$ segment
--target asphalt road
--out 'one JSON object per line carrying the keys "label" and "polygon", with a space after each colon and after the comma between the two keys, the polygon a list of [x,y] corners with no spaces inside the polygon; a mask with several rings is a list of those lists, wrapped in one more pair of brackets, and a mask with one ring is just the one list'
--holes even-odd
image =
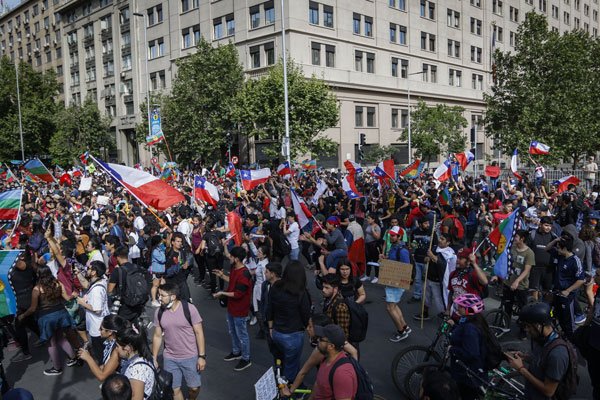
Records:
{"label": "asphalt road", "polygon": [[[251,341],[251,355],[253,366],[239,373],[233,370],[235,363],[223,361],[223,357],[230,352],[231,347],[225,319],[225,311],[216,301],[209,298],[207,290],[190,284],[193,299],[202,317],[207,346],[207,368],[202,377],[202,389],[199,398],[219,400],[250,400],[255,398],[254,384],[271,365],[272,360],[265,341],[254,339],[257,326],[249,326]],[[425,322],[423,331],[416,321],[412,320],[412,315],[418,311],[418,304],[407,304],[409,293],[405,294],[401,307],[407,317],[413,332],[407,339],[399,343],[392,343],[388,339],[394,332],[393,326],[386,312],[383,299],[384,291],[382,286],[366,283],[367,301],[366,308],[369,313],[369,329],[367,338],[361,345],[361,363],[369,373],[373,381],[376,394],[387,400],[403,398],[392,382],[391,375],[391,363],[396,353],[406,346],[416,344],[429,344],[435,335],[438,322],[434,319]],[[94,379],[86,366],[67,368],[61,376],[51,377],[43,375],[43,370],[51,366],[46,348],[32,348],[33,359],[19,363],[11,363],[10,359],[17,353],[14,348],[6,348],[4,365],[8,379],[16,387],[22,387],[31,391],[36,399],[85,400],[97,400],[101,398],[98,381]],[[581,382],[577,399],[591,399],[591,387],[586,368],[580,364],[580,372]],[[314,286],[312,274],[308,273],[313,302],[320,303],[321,297]],[[527,347],[527,342],[522,342],[514,338],[508,338],[510,347]],[[497,307],[497,301],[487,298],[486,303],[488,310]],[[307,340],[304,347],[304,359],[308,356],[311,349]],[[313,384],[314,372],[306,380],[306,384]]]}

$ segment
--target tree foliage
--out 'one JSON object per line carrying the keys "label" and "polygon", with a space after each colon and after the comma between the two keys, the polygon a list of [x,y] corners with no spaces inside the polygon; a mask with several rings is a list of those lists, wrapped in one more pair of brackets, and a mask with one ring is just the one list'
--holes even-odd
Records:
{"label": "tree foliage", "polygon": [[[464,108],[457,106],[449,106],[445,104],[440,104],[430,107],[421,101],[411,113],[411,143],[417,156],[428,162],[436,159],[440,154],[444,154],[450,152],[461,152],[465,150],[466,140],[463,129],[467,127],[467,121],[463,116]],[[400,140],[404,141],[408,141],[408,128],[405,128],[401,135]]]}
{"label": "tree foliage", "polygon": [[583,31],[568,32],[562,35],[548,30],[548,24],[545,16],[530,11],[517,31],[515,53],[497,51],[495,55],[496,84],[492,88],[491,94],[485,96],[487,111],[484,122],[487,130],[495,140],[496,146],[510,154],[516,147],[525,153],[531,140],[536,140],[551,146],[551,155],[547,156],[549,162],[555,162],[561,159],[572,159],[574,167],[585,153],[597,150],[600,144],[600,44]]}
{"label": "tree foliage", "polygon": [[[236,94],[242,89],[244,79],[242,66],[239,61],[237,50],[232,43],[214,47],[202,37],[195,53],[177,61],[177,75],[173,82],[170,94],[158,95],[153,98],[152,102],[161,106],[162,128],[173,155],[180,163],[188,162],[200,157],[206,162],[220,158],[221,145],[224,146],[226,132],[238,128],[233,116]],[[137,127],[138,139],[143,142],[148,131],[146,120]],[[145,102],[142,106],[142,115],[147,115]]]}
{"label": "tree foliage", "polygon": [[[291,153],[292,157],[308,153],[319,154],[326,154],[336,150],[334,142],[322,134],[325,130],[336,125],[339,117],[339,109],[337,99],[323,80],[313,76],[309,78],[305,77],[301,68],[289,59],[287,65]],[[241,123],[243,132],[247,135],[259,139],[273,139],[273,145],[267,150],[271,155],[276,156],[281,153],[281,146],[285,133],[285,117],[283,71],[283,63],[281,59],[264,77],[248,80],[239,94],[237,100],[236,116]]]}
{"label": "tree foliage", "polygon": [[93,153],[99,154],[101,148],[108,150],[114,149],[116,145],[114,136],[110,131],[110,119],[106,117],[99,111],[96,103],[89,99],[87,99],[82,106],[70,106],[58,112],[55,119],[56,123],[56,131],[51,139],[50,146],[50,153],[54,162],[63,165],[69,165],[83,153],[88,150]]}
{"label": "tree foliage", "polygon": [[377,163],[385,159],[389,159],[397,151],[394,147],[390,146],[382,146],[378,144],[371,145],[365,146],[364,156],[363,158],[364,162],[369,163]]}
{"label": "tree foliage", "polygon": [[[54,117],[59,106],[55,102],[58,91],[58,85],[55,74],[51,71],[44,73],[34,71],[28,63],[18,63],[19,75],[19,87],[20,95],[24,145],[26,157],[46,154],[55,126]],[[15,66],[6,56],[0,60],[0,159],[21,158]]]}

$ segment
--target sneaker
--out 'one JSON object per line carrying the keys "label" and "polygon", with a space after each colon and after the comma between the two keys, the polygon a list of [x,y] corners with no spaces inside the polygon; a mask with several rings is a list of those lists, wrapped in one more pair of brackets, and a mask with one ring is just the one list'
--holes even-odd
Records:
{"label": "sneaker", "polygon": [[11,359],[11,362],[20,362],[29,360],[33,357],[32,356],[31,354],[26,354],[21,352],[15,356]]}
{"label": "sneaker", "polygon": [[407,324],[402,332],[408,334],[412,333],[412,330]]}
{"label": "sneaker", "polygon": [[232,361],[236,360],[241,359],[241,353],[235,354],[233,352],[231,353],[225,357],[224,356],[224,361]]}
{"label": "sneaker", "polygon": [[426,313],[422,315],[419,313],[420,314],[415,314],[413,317],[414,320],[421,321],[421,320],[426,321],[430,319],[430,318],[427,313]]}
{"label": "sneaker", "polygon": [[235,367],[234,370],[237,371],[241,371],[245,369],[246,369],[252,365],[252,362],[249,360],[245,360],[241,359]]}
{"label": "sneaker", "polygon": [[376,284],[378,281],[378,277],[374,277],[371,281],[371,283]]}
{"label": "sneaker", "polygon": [[47,369],[43,371],[44,375],[49,376],[57,376],[62,374],[63,372],[63,370],[61,369],[57,369],[53,367],[49,369]]}
{"label": "sneaker", "polygon": [[409,333],[405,328],[405,330],[401,332],[397,331],[393,336],[389,338],[390,341],[396,343],[408,338],[409,334]]}
{"label": "sneaker", "polygon": [[157,308],[158,308],[162,305],[161,304],[158,300],[154,300],[151,302],[151,306]]}
{"label": "sneaker", "polygon": [[585,323],[586,319],[587,319],[585,314],[575,315],[575,321],[574,319],[575,324],[579,325]]}
{"label": "sneaker", "polygon": [[250,325],[252,326],[256,325],[257,321],[257,319],[254,315],[249,322]]}
{"label": "sneaker", "polygon": [[370,281],[370,277],[368,276],[364,276],[360,278],[360,281],[364,282],[369,281]]}
{"label": "sneaker", "polygon": [[[84,361],[76,357],[74,357],[72,358],[67,360],[66,365],[68,367],[78,366],[82,366]],[[62,374],[62,369],[61,372]]]}

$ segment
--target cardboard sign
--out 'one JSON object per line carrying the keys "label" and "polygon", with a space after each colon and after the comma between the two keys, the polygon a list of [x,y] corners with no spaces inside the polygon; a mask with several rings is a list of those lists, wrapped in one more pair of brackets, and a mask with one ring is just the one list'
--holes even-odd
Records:
{"label": "cardboard sign", "polygon": [[255,400],[272,400],[276,398],[278,393],[277,384],[273,367],[270,367],[263,375],[255,384]]}
{"label": "cardboard sign", "polygon": [[91,189],[92,183],[92,178],[90,177],[82,177],[80,182],[79,191],[88,191]]}
{"label": "cardboard sign", "polygon": [[104,206],[108,205],[110,201],[109,197],[101,195],[98,195],[97,199],[97,203],[98,205],[102,205]]}
{"label": "cardboard sign", "polygon": [[410,287],[411,282],[413,265],[385,259],[379,261],[379,278],[378,283],[387,286],[400,288],[408,290]]}

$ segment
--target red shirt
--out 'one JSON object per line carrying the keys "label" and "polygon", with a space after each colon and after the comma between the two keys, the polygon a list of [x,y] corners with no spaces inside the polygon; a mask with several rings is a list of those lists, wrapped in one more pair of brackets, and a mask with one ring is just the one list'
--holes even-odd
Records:
{"label": "red shirt", "polygon": [[457,268],[450,274],[449,278],[448,289],[452,294],[453,298],[466,293],[474,294],[480,297],[483,288],[479,281],[476,270],[468,266],[466,270]]}
{"label": "red shirt", "polygon": [[248,269],[245,266],[239,269],[233,268],[230,273],[228,286],[226,292],[234,292],[234,297],[228,297],[227,308],[229,314],[234,317],[247,317],[250,307],[251,297],[253,285],[251,275]]}
{"label": "red shirt", "polygon": [[346,363],[337,367],[333,377],[333,389],[329,383],[329,374],[334,364],[341,358],[347,356],[342,351],[332,362],[324,361],[320,366],[317,374],[315,386],[313,388],[314,400],[328,400],[343,399],[347,398],[354,399],[358,386],[357,377],[353,367],[350,363]]}

